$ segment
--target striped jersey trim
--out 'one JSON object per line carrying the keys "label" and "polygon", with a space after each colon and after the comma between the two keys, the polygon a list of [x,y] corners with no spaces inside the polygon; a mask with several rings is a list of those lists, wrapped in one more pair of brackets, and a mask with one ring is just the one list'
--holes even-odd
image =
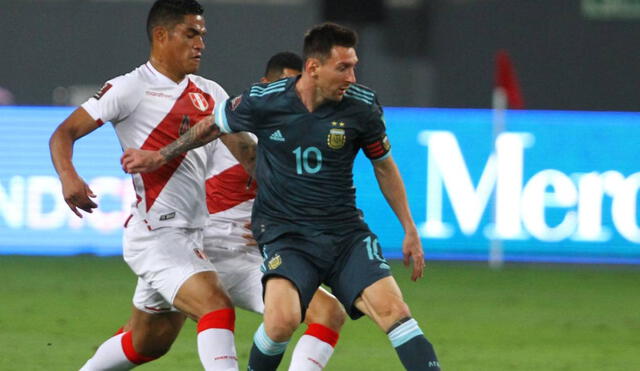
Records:
{"label": "striped jersey trim", "polygon": [[350,97],[371,105],[375,102],[375,93],[365,88],[358,86],[354,85],[350,85],[350,86],[345,93],[345,96]]}
{"label": "striped jersey trim", "polygon": [[273,93],[284,91],[286,84],[287,80],[282,80],[269,84],[265,87],[257,85],[251,87],[250,92],[250,97],[261,97]]}
{"label": "striped jersey trim", "polygon": [[230,128],[226,117],[225,108],[228,102],[228,98],[221,103],[216,105],[214,109],[214,117],[216,125],[220,128],[221,132],[226,133],[231,133],[232,131]]}

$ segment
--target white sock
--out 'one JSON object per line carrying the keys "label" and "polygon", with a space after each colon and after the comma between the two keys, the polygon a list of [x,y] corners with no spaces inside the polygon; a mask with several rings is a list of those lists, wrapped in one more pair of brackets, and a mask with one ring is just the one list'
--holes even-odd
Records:
{"label": "white sock", "polygon": [[110,338],[101,345],[91,359],[88,360],[80,370],[81,371],[91,371],[114,370],[112,371],[129,370],[133,368],[137,365],[131,362],[130,362],[124,352],[122,345],[122,338],[125,333],[121,333]]}
{"label": "white sock", "polygon": [[289,369],[291,371],[313,371],[322,370],[327,364],[334,350],[335,345],[338,339],[338,333],[324,326],[317,324],[311,324],[306,332],[298,341],[292,355],[291,363]]}
{"label": "white sock", "polygon": [[238,371],[238,365],[236,351],[234,341],[234,335],[235,313],[233,309],[226,308],[220,310],[214,311],[202,316],[198,322],[197,330],[198,334],[197,338],[199,358],[206,371]]}
{"label": "white sock", "polygon": [[238,370],[238,365],[234,340],[234,333],[227,329],[212,328],[199,332],[197,337],[198,347],[198,351],[201,362],[206,371]]}

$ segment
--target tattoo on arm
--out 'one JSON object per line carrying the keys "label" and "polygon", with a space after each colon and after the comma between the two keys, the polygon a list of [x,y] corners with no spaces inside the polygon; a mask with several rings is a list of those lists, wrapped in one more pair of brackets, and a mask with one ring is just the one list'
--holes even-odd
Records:
{"label": "tattoo on arm", "polygon": [[218,127],[214,123],[213,118],[210,116],[199,122],[173,142],[159,150],[160,154],[164,157],[166,161],[170,161],[181,154],[187,152],[188,150],[202,146],[217,138],[220,134]]}

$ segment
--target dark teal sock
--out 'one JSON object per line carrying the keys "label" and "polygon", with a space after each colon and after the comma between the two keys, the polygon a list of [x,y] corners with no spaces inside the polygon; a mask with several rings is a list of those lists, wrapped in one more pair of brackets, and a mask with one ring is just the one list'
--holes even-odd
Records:
{"label": "dark teal sock", "polygon": [[431,343],[426,339],[418,325],[414,319],[408,317],[397,322],[387,333],[389,338],[406,370],[413,371],[440,371],[441,369],[434,349]]}
{"label": "dark teal sock", "polygon": [[262,323],[254,335],[254,341],[249,356],[248,371],[275,371],[279,365],[285,352],[288,341],[279,343],[270,339],[264,330],[264,326]]}

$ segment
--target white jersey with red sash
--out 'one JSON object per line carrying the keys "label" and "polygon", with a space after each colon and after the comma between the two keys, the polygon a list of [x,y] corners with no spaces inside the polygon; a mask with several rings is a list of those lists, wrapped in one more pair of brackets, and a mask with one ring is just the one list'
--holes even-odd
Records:
{"label": "white jersey with red sash", "polygon": [[[198,121],[211,113],[215,104],[225,99],[228,95],[217,83],[195,75],[189,75],[179,83],[174,82],[156,70],[148,61],[131,72],[108,81],[98,93],[81,106],[100,124],[109,121],[113,124],[122,148],[133,148],[149,150],[157,150],[171,143]],[[207,155],[205,148],[198,148],[181,155],[154,172],[132,175],[137,200],[132,209],[132,213],[145,220],[150,229],[154,229],[167,226],[189,228],[203,228],[208,214],[203,201],[205,197],[204,180],[206,175]]]}

